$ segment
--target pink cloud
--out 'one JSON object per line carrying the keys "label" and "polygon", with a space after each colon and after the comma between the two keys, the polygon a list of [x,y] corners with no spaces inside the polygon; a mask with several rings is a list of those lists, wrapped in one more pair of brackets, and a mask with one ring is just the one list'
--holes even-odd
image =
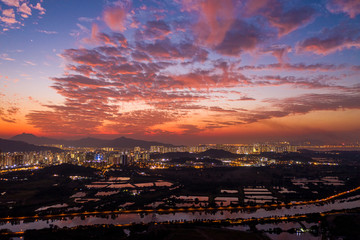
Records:
{"label": "pink cloud", "polygon": [[142,36],[146,38],[144,39],[161,39],[161,40],[165,39],[165,37],[171,33],[171,31],[169,25],[162,20],[158,21],[148,21],[145,26],[145,30],[143,31],[142,32]]}
{"label": "pink cloud", "polygon": [[332,81],[340,79],[337,77],[325,75],[320,75],[309,78],[310,77],[298,77],[290,76],[270,75],[266,75],[264,76],[253,76],[251,84],[255,86],[272,86],[289,85],[295,87],[299,87],[311,89],[319,89],[323,88],[341,90],[346,90],[349,88],[343,86],[335,85]]}
{"label": "pink cloud", "polygon": [[97,36],[99,33],[99,29],[97,24],[93,23],[92,25],[91,34],[91,39],[97,41]]}
{"label": "pink cloud", "polygon": [[134,51],[132,54],[132,58],[137,61],[151,61],[151,58],[146,53],[138,51]]}
{"label": "pink cloud", "polygon": [[303,51],[312,52],[319,55],[326,55],[345,49],[352,48],[350,47],[360,48],[360,42],[357,38],[355,41],[351,40],[345,39],[341,36],[333,36],[335,37],[327,38],[323,39],[315,37],[307,39],[306,40],[301,42],[298,46],[300,51]]}
{"label": "pink cloud", "polygon": [[259,10],[264,8],[268,6],[269,2],[271,2],[271,0],[261,0],[253,1],[249,0],[251,1],[246,1],[244,5],[244,11],[243,11],[246,16],[252,16],[257,13],[258,13]]}
{"label": "pink cloud", "polygon": [[13,9],[6,9],[2,10],[2,12],[3,16],[0,16],[0,20],[5,23],[9,25],[11,25],[17,23],[18,23],[15,17],[15,13]]}
{"label": "pink cloud", "polygon": [[105,10],[103,14],[103,18],[108,27],[112,30],[121,32],[126,30],[125,23],[126,18],[127,14],[127,10],[121,7],[117,6],[109,8],[110,7]]}
{"label": "pink cloud", "polygon": [[119,33],[113,33],[111,36],[107,34],[99,32],[99,28],[97,24],[93,23],[92,26],[91,33],[91,37],[89,38],[84,38],[83,41],[85,43],[95,45],[104,44],[111,45],[115,47],[119,46],[126,47],[127,47],[127,41],[123,34]]}
{"label": "pink cloud", "polygon": [[21,1],[19,0],[1,0],[1,1],[9,6],[19,7],[20,6],[19,2]]}
{"label": "pink cloud", "polygon": [[257,70],[261,71],[268,70],[274,70],[281,71],[279,70],[288,71],[322,71],[326,72],[331,71],[346,70],[350,68],[351,69],[355,70],[356,68],[353,69],[352,67],[344,65],[326,64],[319,63],[315,64],[309,64],[299,63],[295,64],[281,63],[274,63],[276,64],[258,65],[259,66],[249,65],[244,66],[237,68],[240,70]]}
{"label": "pink cloud", "polygon": [[197,36],[198,42],[204,42],[208,45],[213,46],[218,44],[222,42],[227,32],[233,23],[234,22],[235,8],[232,0],[225,0],[221,1],[215,0],[208,0],[204,1],[198,0],[197,1],[183,0],[182,3],[185,11],[193,12],[197,12],[199,18],[198,22],[194,27],[194,32]]}
{"label": "pink cloud", "polygon": [[22,3],[18,10],[23,13],[28,14],[26,15],[31,15],[31,9],[26,3]]}
{"label": "pink cloud", "polygon": [[15,14],[13,9],[4,9],[2,12],[3,15],[9,18],[15,18]]}
{"label": "pink cloud", "polygon": [[288,10],[290,11],[283,11],[285,10],[280,11],[279,9],[274,9],[271,13],[267,15],[268,21],[269,19],[270,24],[278,29],[278,34],[280,37],[286,35],[295,30],[307,24],[313,20],[314,19],[315,11],[314,9],[310,7],[304,6],[304,7]]}
{"label": "pink cloud", "polygon": [[0,54],[0,59],[8,61],[14,61],[16,60],[10,57],[9,56],[8,54],[4,53],[5,54]]}
{"label": "pink cloud", "polygon": [[277,0],[261,0],[257,1],[247,0],[242,9],[243,14],[248,17],[253,17],[261,15],[268,21],[270,25],[278,30],[278,36],[281,37],[288,34],[293,31],[311,22],[315,17],[315,10],[309,6],[305,6],[296,8],[288,9],[285,7],[286,1],[281,2]]}
{"label": "pink cloud", "polygon": [[285,60],[288,60],[287,54],[292,51],[292,48],[290,46],[286,45],[274,45],[276,46],[272,46],[263,51],[265,53],[270,53],[277,59],[279,63],[284,63]]}
{"label": "pink cloud", "polygon": [[106,63],[103,58],[105,57],[102,54],[95,50],[81,49],[67,49],[62,56],[63,56],[68,59],[77,63],[86,65],[91,66],[101,65],[105,65]]}
{"label": "pink cloud", "polygon": [[193,44],[189,42],[176,43],[172,42],[168,37],[163,40],[156,40],[154,43],[140,42],[137,43],[137,50],[144,52],[151,56],[158,58],[156,59],[173,60],[177,60],[194,59],[200,61],[205,61],[207,58],[207,51],[198,46]]}
{"label": "pink cloud", "polygon": [[344,25],[340,25],[330,29],[324,29],[319,36],[309,38],[302,41],[297,44],[297,52],[311,52],[320,55],[327,55],[335,52],[354,47],[355,48],[360,48],[360,33],[356,30],[358,26]]}
{"label": "pink cloud", "polygon": [[[245,67],[239,68],[240,60],[233,58],[214,60],[208,57],[208,48],[189,39],[174,39],[171,30],[174,26],[161,21],[154,21],[136,30],[149,37],[139,38],[129,43],[122,33],[107,34],[98,31],[97,25],[94,25],[91,40],[97,45],[93,47],[64,50],[62,55],[67,62],[66,71],[62,77],[53,78],[53,87],[65,100],[62,105],[45,105],[48,111],[33,111],[26,116],[30,124],[47,132],[65,132],[72,134],[88,132],[92,133],[106,130],[112,132],[131,134],[135,133],[139,134],[163,131],[167,123],[177,124],[181,117],[189,119],[195,114],[206,112],[212,117],[220,118],[225,115],[231,120],[211,121],[204,127],[183,125],[183,133],[186,129],[199,130],[227,127],[226,126],[249,123],[271,118],[296,114],[300,111],[288,109],[278,101],[268,102],[271,106],[270,111],[257,110],[253,112],[231,106],[241,101],[254,101],[255,99],[243,93],[230,93],[231,90],[247,87],[275,86],[286,85],[292,87],[348,91],[348,88],[340,88],[331,82],[338,80],[327,76],[302,77],[286,76],[282,71],[277,75],[244,75],[243,70],[255,70]],[[220,42],[212,47],[220,54],[235,56],[245,51],[253,51],[266,42],[267,33],[263,33],[261,26],[237,19],[229,28]],[[283,63],[258,66],[257,70],[268,68],[273,70],[302,69],[312,71],[327,71],[335,66],[324,64],[287,64]],[[263,49],[277,58],[282,62],[292,47],[279,45]],[[225,103],[222,107],[204,105],[203,101],[215,101],[219,99]],[[123,109],[125,105],[144,106],[141,110],[132,111]],[[318,110],[314,104],[308,111]],[[156,34],[164,36],[157,39]]]}
{"label": "pink cloud", "polygon": [[40,11],[40,15],[44,15],[46,10],[41,6],[41,3],[38,3],[34,6],[32,6],[33,8]]}
{"label": "pink cloud", "polygon": [[[0,6],[0,11],[2,11],[2,16],[0,16],[0,24],[6,28],[2,28],[4,32],[9,30],[10,29],[16,29],[21,27],[19,26],[24,26],[23,20],[27,19],[28,17],[32,15],[32,9],[30,8],[34,8],[37,6],[41,6],[39,2],[35,7],[27,1],[21,0],[0,0],[1,1],[7,5],[8,6],[13,7],[15,8],[6,9],[2,9]],[[45,9],[41,8],[44,10],[39,14],[43,14],[45,13]],[[15,18],[19,17],[19,19],[18,20]]]}
{"label": "pink cloud", "polygon": [[351,18],[355,18],[359,13],[360,15],[360,2],[357,0],[330,0],[327,5],[327,7],[330,12],[337,13],[342,12],[347,13],[350,17]]}
{"label": "pink cloud", "polygon": [[0,17],[0,20],[5,23],[9,25],[11,25],[19,22],[14,18],[10,17]]}

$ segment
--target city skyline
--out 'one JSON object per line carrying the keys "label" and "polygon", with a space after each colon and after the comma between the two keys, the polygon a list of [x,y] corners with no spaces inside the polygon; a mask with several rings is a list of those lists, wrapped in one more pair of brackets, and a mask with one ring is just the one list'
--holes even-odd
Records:
{"label": "city skyline", "polygon": [[48,137],[74,139],[90,136],[110,139],[119,136],[178,144],[215,143],[234,143],[279,140],[297,141],[302,140],[312,140],[334,143],[359,141],[360,128],[360,77],[360,3],[352,0],[312,1],[281,1],[273,0],[251,1],[190,1],[186,0],[166,1],[52,1],[0,0],[0,138],[7,138],[25,132]]}

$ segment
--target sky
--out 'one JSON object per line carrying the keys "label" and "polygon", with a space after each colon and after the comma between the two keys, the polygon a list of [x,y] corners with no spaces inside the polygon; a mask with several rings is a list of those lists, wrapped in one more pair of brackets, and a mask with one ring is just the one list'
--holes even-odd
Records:
{"label": "sky", "polygon": [[328,143],[349,143],[360,141],[360,0],[221,0],[147,0],[140,1],[132,0],[0,0],[0,137],[7,138],[24,132],[42,136],[71,139],[85,137],[113,138],[121,136],[186,145],[205,143],[250,143],[258,141],[308,141]]}

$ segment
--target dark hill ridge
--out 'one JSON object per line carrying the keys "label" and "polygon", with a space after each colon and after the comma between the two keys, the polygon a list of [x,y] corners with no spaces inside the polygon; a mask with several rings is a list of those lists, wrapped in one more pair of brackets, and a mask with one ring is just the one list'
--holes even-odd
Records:
{"label": "dark hill ridge", "polygon": [[0,148],[1,152],[21,152],[40,151],[47,151],[49,150],[53,152],[58,152],[62,151],[61,149],[53,147],[38,146],[31,144],[25,143],[27,142],[9,140],[3,139],[0,138]]}
{"label": "dark hill ridge", "polygon": [[16,140],[25,142],[31,144],[39,145],[50,144],[61,144],[65,146],[82,147],[102,147],[125,148],[132,148],[137,146],[148,149],[151,146],[157,145],[158,146],[172,146],[174,145],[150,141],[139,140],[123,137],[118,138],[110,140],[106,140],[102,139],[87,137],[89,138],[84,138],[77,140],[69,140],[57,139],[42,137],[38,137],[32,134],[22,133],[24,134],[17,135],[11,138],[11,140]]}

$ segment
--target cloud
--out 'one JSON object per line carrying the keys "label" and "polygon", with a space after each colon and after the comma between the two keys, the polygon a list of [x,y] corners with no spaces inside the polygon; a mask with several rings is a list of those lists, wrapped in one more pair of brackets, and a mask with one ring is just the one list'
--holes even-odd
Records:
{"label": "cloud", "polygon": [[151,61],[151,60],[150,56],[143,52],[139,51],[135,51],[133,52],[132,53],[132,58],[137,61]]}
{"label": "cloud", "polygon": [[214,107],[209,107],[210,112],[211,111],[225,113],[235,113],[238,111],[231,109],[226,109],[216,106],[212,106]]}
{"label": "cloud", "polygon": [[16,60],[8,56],[8,54],[4,53],[2,54],[0,54],[0,59],[8,61],[14,61]]}
{"label": "cloud", "polygon": [[94,21],[95,19],[94,18],[84,17],[79,17],[78,20],[82,22],[89,22],[90,23]]}
{"label": "cloud", "polygon": [[348,49],[353,47],[356,48],[360,48],[360,34],[358,30],[358,25],[342,24],[329,29],[328,28],[324,29],[319,36],[311,37],[299,42],[297,45],[297,52],[311,52],[320,55],[327,55],[344,49]]}
{"label": "cloud", "polygon": [[277,3],[275,1],[267,0],[261,0],[253,1],[249,0],[251,1],[245,1],[243,8],[243,11],[244,15],[248,17],[253,16],[257,14],[262,10],[266,8],[270,8],[268,7]]}
{"label": "cloud", "polygon": [[258,28],[241,20],[236,20],[233,24],[232,28],[227,32],[222,42],[214,48],[216,51],[222,54],[232,56],[238,56],[241,52],[246,51],[250,51],[255,49],[257,45],[263,41],[265,36]]}
{"label": "cloud", "polygon": [[[170,133],[177,134],[207,133],[222,128],[235,129],[234,126],[249,124],[263,120],[330,109],[334,111],[341,109],[340,105],[347,109],[359,109],[356,104],[351,107],[348,97],[355,101],[359,100],[352,88],[352,78],[357,75],[356,65],[317,63],[315,59],[308,63],[297,63],[292,52],[294,48],[285,38],[278,39],[310,23],[317,15],[314,9],[308,6],[296,8],[290,2],[273,0],[245,1],[224,1],[206,0],[192,1],[184,0],[164,4],[172,7],[165,9],[155,9],[158,15],[148,13],[151,6],[131,8],[122,2],[112,3],[103,11],[102,19],[81,19],[87,23],[93,24],[91,30],[82,25],[78,24],[79,31],[73,34],[79,38],[81,47],[64,50],[61,55],[66,66],[62,76],[52,77],[52,87],[64,100],[62,104],[42,104],[43,110],[32,111],[26,116],[29,123],[44,132],[68,134],[101,133],[145,135]],[[261,100],[269,96],[277,96],[278,91],[289,91],[288,97],[297,88],[304,94],[291,98]],[[356,41],[358,32],[355,28],[341,29],[348,40]],[[329,28],[319,34],[318,39],[333,37]],[[105,32],[100,31],[105,23],[110,28]],[[297,52],[304,52],[299,42]],[[308,32],[309,36],[314,36],[315,32]],[[329,95],[335,95],[331,103]],[[267,63],[256,66],[256,62]],[[179,6],[183,12],[178,14]],[[85,39],[83,34],[89,35]],[[243,59],[238,58],[243,54]]]}
{"label": "cloud", "polygon": [[74,29],[70,31],[69,35],[75,37],[80,37],[81,34],[88,33],[90,32],[88,28],[87,28],[81,24],[77,23],[76,25],[78,28],[79,29]]}
{"label": "cloud", "polygon": [[79,64],[87,65],[89,66],[104,65],[106,64],[105,57],[104,55],[94,49],[90,50],[86,49],[66,49],[62,55],[64,57]]}
{"label": "cloud", "polygon": [[6,17],[11,18],[15,18],[15,14],[13,9],[4,9],[2,12],[2,14]]}
{"label": "cloud", "polygon": [[11,25],[19,22],[14,18],[4,17],[0,17],[0,20],[6,24],[9,25]]}
{"label": "cloud", "polygon": [[54,78],[55,81],[60,84],[65,83],[70,83],[77,87],[77,88],[84,87],[95,88],[105,86],[122,86],[122,84],[120,83],[113,83],[96,79],[91,79],[91,78],[79,75],[70,75],[64,78]]}
{"label": "cloud", "polygon": [[117,132],[123,134],[133,134],[138,133],[143,134],[147,134],[151,133],[157,129],[156,126],[159,125],[177,120],[179,119],[179,114],[159,110],[151,109],[146,109],[144,110],[137,110],[128,112],[124,112],[120,114],[116,117],[118,123],[109,124],[105,126],[105,129]]}
{"label": "cloud", "polygon": [[312,8],[308,6],[297,8],[288,10],[290,11],[279,10],[278,8],[274,9],[271,13],[267,15],[268,21],[269,19],[270,24],[278,29],[278,34],[280,37],[286,35],[295,30],[307,24],[313,20],[315,16],[315,10]]}
{"label": "cloud", "polygon": [[280,37],[284,36],[309,23],[315,19],[316,12],[310,5],[299,7],[295,7],[289,8],[286,1],[270,0],[264,0],[254,1],[248,0],[250,1],[246,1],[242,9],[243,14],[248,17],[263,16],[266,21],[273,27],[277,29],[279,38]]}
{"label": "cloud", "polygon": [[25,64],[28,65],[35,66],[38,64],[31,62],[33,61],[28,61],[24,60]]}
{"label": "cloud", "polygon": [[358,90],[354,88],[354,90],[346,94],[306,94],[295,97],[288,98],[282,99],[269,99],[265,101],[271,104],[270,108],[275,110],[256,110],[251,112],[245,113],[240,113],[238,119],[246,123],[250,123],[257,122],[262,120],[283,117],[296,114],[304,114],[315,111],[320,111],[329,110],[334,111],[348,109],[360,109],[360,95]]}
{"label": "cloud", "polygon": [[[233,85],[238,82],[237,77],[222,75],[225,71],[229,72],[229,66],[225,64],[218,64],[212,73],[204,71],[196,71],[192,74],[175,75],[164,71],[167,67],[175,66],[182,63],[182,61],[177,62],[172,58],[165,56],[155,48],[148,44],[142,46],[146,51],[140,51],[141,47],[137,46],[123,46],[126,39],[119,33],[108,35],[98,32],[94,37],[102,40],[97,42],[102,45],[91,49],[82,48],[65,50],[62,56],[68,62],[67,70],[75,73],[68,73],[62,77],[53,78],[54,83],[53,88],[66,99],[63,105],[44,105],[50,110],[46,111],[34,111],[27,115],[29,123],[47,132],[59,132],[64,127],[69,127],[66,134],[88,131],[97,131],[101,129],[114,129],[111,131],[121,130],[120,125],[127,126],[133,132],[150,131],[150,119],[154,119],[154,125],[178,119],[190,107],[192,103],[204,98],[201,94],[201,90],[219,86]],[[173,44],[170,40],[160,41],[156,44],[174,53],[181,59],[185,58],[194,59],[203,51],[190,43]],[[147,110],[127,113],[120,109],[118,105],[125,102],[140,103],[150,109],[157,107],[157,112]],[[159,58],[156,62],[148,61],[144,62],[142,58],[147,56],[151,59]],[[56,126],[44,122],[47,117],[55,122]],[[136,119],[144,114],[143,122],[136,124]],[[89,107],[94,101],[97,105],[96,109]],[[200,90],[190,90],[195,87]],[[123,119],[121,124],[117,123]]]}
{"label": "cloud", "polygon": [[334,64],[328,64],[320,63],[312,64],[298,63],[294,64],[282,63],[275,63],[273,64],[265,64],[267,65],[261,64],[256,66],[252,65],[248,65],[239,67],[238,69],[241,70],[249,70],[262,71],[267,70],[298,71],[321,71],[328,72],[342,70],[347,70],[352,69],[350,70],[356,71],[357,70],[356,66],[349,66],[342,64],[338,65]]}
{"label": "cloud", "polygon": [[189,0],[183,0],[182,2],[184,11],[192,12],[196,12],[198,15],[198,22],[194,25],[193,32],[197,35],[196,39],[200,42],[205,42],[206,45],[213,46],[217,45],[223,41],[227,32],[233,23],[234,21],[235,10],[233,0],[222,0],[224,1],[211,0],[203,1],[199,0],[195,1]]}
{"label": "cloud", "polygon": [[[121,33],[112,33],[112,35],[111,36],[107,34],[99,32],[99,30],[98,25],[94,23],[95,24],[92,24],[91,34],[91,38],[84,38],[83,41],[84,42],[88,44],[95,45],[103,44],[110,45],[116,47],[118,46],[127,47],[127,41],[123,34]],[[86,30],[88,29],[83,29]]]}
{"label": "cloud", "polygon": [[274,86],[289,85],[293,87],[299,87],[311,89],[319,89],[324,88],[331,89],[344,90],[348,89],[347,87],[336,85],[331,82],[333,80],[338,80],[340,79],[334,76],[323,75],[319,75],[311,77],[298,77],[290,76],[270,75],[266,75],[262,76],[253,76],[253,79],[250,85],[257,86]]}
{"label": "cloud", "polygon": [[55,31],[41,30],[36,30],[39,32],[44,33],[50,35],[54,34],[58,34],[59,33]]}
{"label": "cloud", "polygon": [[40,15],[44,15],[46,11],[41,5],[41,3],[37,3],[35,6],[31,5],[32,7],[33,8],[39,11],[40,11]]}
{"label": "cloud", "polygon": [[205,129],[199,128],[199,126],[191,124],[180,124],[176,126],[179,128],[180,128],[182,134],[192,134],[203,131]]}
{"label": "cloud", "polygon": [[330,12],[335,13],[343,12],[349,15],[351,19],[352,18],[355,18],[359,13],[360,15],[360,2],[357,0],[330,0],[327,4],[327,8]]}
{"label": "cloud", "polygon": [[256,99],[251,97],[243,96],[244,97],[240,97],[237,101],[255,101]]}
{"label": "cloud", "polygon": [[127,14],[127,10],[121,7],[109,7],[104,11],[103,16],[104,21],[111,30],[115,31],[122,32],[126,30],[125,23],[126,18]]}
{"label": "cloud", "polygon": [[182,60],[191,60],[191,59],[199,61],[205,61],[207,58],[207,51],[200,47],[193,44],[193,43],[189,42],[173,43],[168,37],[163,40],[157,40],[153,43],[141,42],[137,42],[137,50],[145,53],[160,60],[160,59],[169,60],[173,59]]}
{"label": "cloud", "polygon": [[[192,28],[195,41],[200,44],[211,48],[224,55],[231,56],[237,56],[243,52],[256,50],[258,46],[266,40],[274,36],[272,28],[276,28],[280,38],[309,23],[315,18],[316,12],[311,6],[294,7],[290,8],[283,2],[275,0],[245,1],[241,3],[230,0],[220,2],[215,0],[199,1],[182,0],[181,2],[183,11],[188,12],[197,22]],[[278,48],[276,52],[274,48],[273,54],[278,60],[283,61],[286,54],[290,49],[282,49]]]}
{"label": "cloud", "polygon": [[24,21],[29,18],[32,14],[32,10],[31,8],[40,10],[40,14],[45,14],[45,9],[41,7],[41,3],[37,3],[34,7],[34,5],[28,3],[28,1],[18,0],[0,0],[4,3],[9,7],[11,7],[12,8],[3,9],[2,11],[2,15],[4,16],[0,16],[0,26],[4,27],[2,31],[4,32],[9,30],[12,29],[17,29],[24,25]]}
{"label": "cloud", "polygon": [[10,123],[16,123],[16,116],[20,109],[19,107],[11,106],[7,108],[1,106],[0,109],[0,119],[3,121]]}
{"label": "cloud", "polygon": [[19,7],[20,6],[19,2],[21,1],[19,0],[1,0],[1,1],[9,6]]}
{"label": "cloud", "polygon": [[158,20],[160,21],[149,21],[146,23],[144,31],[141,32],[143,38],[144,37],[146,39],[158,39],[162,40],[166,38],[165,37],[171,33],[171,29],[170,29],[169,25],[162,20]]}
{"label": "cloud", "polygon": [[263,53],[269,53],[273,55],[278,61],[280,63],[284,63],[288,58],[287,54],[292,51],[292,50],[291,46],[285,45],[274,45],[270,47],[264,50],[263,49]]}
{"label": "cloud", "polygon": [[18,12],[26,13],[24,14],[31,15],[31,9],[26,3],[22,3],[18,10],[20,11]]}
{"label": "cloud", "polygon": [[[184,65],[184,60],[195,61],[198,55],[205,50],[191,42],[175,42],[168,38],[150,43],[146,40],[129,44],[126,38],[120,33],[107,34],[95,31],[92,37],[98,45],[92,48],[66,49],[61,56],[67,61],[66,73],[61,77],[51,78],[54,82],[53,87],[65,100],[64,105],[43,105],[49,110],[45,111],[33,111],[26,116],[30,124],[46,132],[61,132],[64,127],[69,128],[66,133],[80,134],[87,131],[94,132],[106,131],[131,134],[144,132],[149,133],[161,131],[165,129],[163,125],[170,123],[175,124],[181,118],[189,119],[196,111],[208,113],[220,117],[225,115],[229,117],[228,124],[222,123],[213,123],[197,129],[212,129],[225,127],[234,124],[244,124],[274,117],[279,117],[288,115],[281,106],[273,104],[273,108],[282,108],[266,112],[260,110],[248,111],[244,109],[231,107],[205,106],[200,101],[219,99],[230,102],[257,101],[239,92],[230,93],[231,89],[242,87],[254,87],[287,85],[311,89],[325,88],[345,91],[349,89],[335,85],[330,81],[339,79],[327,76],[315,75],[311,77],[300,77],[277,75],[257,75],[245,76],[242,71],[255,69],[245,66],[239,68],[239,61],[231,61],[202,59],[207,64],[189,65]],[[352,66],[317,64],[310,65],[300,64],[268,64],[256,68],[293,69],[308,71],[322,70],[327,71],[333,68],[348,69]],[[122,104],[142,105],[141,110],[121,109]],[[287,49],[287,46],[273,47],[269,50]],[[236,96],[230,98],[224,97],[223,91]],[[47,117],[57,124],[45,123]],[[182,69],[182,71],[175,71],[171,69]]]}
{"label": "cloud", "polygon": [[8,25],[11,25],[17,23],[17,21],[15,17],[15,13],[13,9],[4,9],[2,12],[3,16],[1,17],[0,18],[1,21]]}

